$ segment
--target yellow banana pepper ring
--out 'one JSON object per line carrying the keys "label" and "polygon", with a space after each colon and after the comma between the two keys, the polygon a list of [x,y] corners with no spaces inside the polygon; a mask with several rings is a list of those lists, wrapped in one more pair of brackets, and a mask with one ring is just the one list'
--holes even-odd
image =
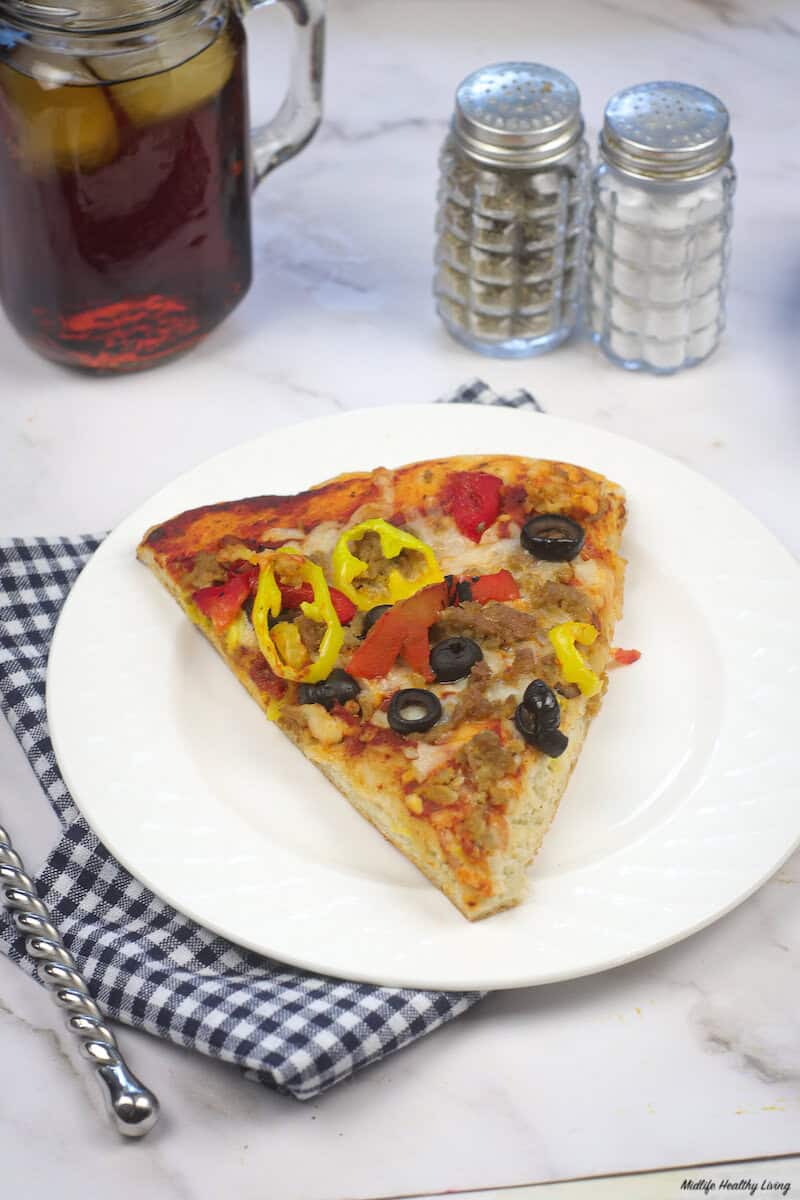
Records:
{"label": "yellow banana pepper ring", "polygon": [[[319,566],[301,555],[286,551],[278,551],[268,556],[260,556],[260,575],[252,612],[252,620],[259,648],[275,674],[284,679],[296,682],[316,682],[327,677],[335,665],[344,639],[344,632],[332,603],[327,583]],[[269,617],[278,617],[283,603],[276,576],[276,570],[280,573],[281,563],[294,580],[299,579],[312,585],[313,601],[303,601],[299,607],[306,617],[326,626],[317,658],[310,662],[304,661],[303,648],[296,630],[294,636],[285,630],[274,639],[269,627]]]}
{"label": "yellow banana pepper ring", "polygon": [[601,680],[582,658],[576,647],[575,642],[588,646],[594,643],[598,632],[595,626],[588,623],[571,621],[560,624],[549,630],[548,636],[557,656],[565,681],[576,684],[583,695],[589,697],[597,693],[601,686]]}
{"label": "yellow banana pepper ring", "polygon": [[[381,518],[363,521],[340,535],[332,556],[333,583],[363,612],[381,603],[393,604],[409,597],[428,585],[440,582],[444,576],[431,547],[411,534],[401,530]],[[422,570],[412,578],[405,575],[397,568],[391,569],[383,586],[357,588],[354,582],[368,570],[368,564],[351,552],[350,545],[371,531],[378,536],[384,557],[388,560],[397,558],[404,549],[418,552],[424,559]]]}

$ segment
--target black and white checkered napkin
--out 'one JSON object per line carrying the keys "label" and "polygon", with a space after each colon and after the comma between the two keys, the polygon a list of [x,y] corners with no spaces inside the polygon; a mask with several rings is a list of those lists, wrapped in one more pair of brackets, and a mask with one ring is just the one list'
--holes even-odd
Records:
{"label": "black and white checkered napkin", "polygon": [[[116,862],[86,824],[61,778],[50,743],[45,705],[45,674],[51,636],[67,593],[102,537],[0,539],[0,703],[61,824],[62,834],[35,883],[104,1013],[126,1023],[239,1066],[265,1084],[301,1099],[309,1099],[368,1064],[400,1048],[464,1012],[481,997],[478,993],[456,994],[374,986],[311,975],[249,952],[190,922],[151,893]],[[540,408],[526,392],[500,399],[478,380],[461,388],[446,401]],[[7,913],[0,910],[0,949],[35,977],[34,965]],[[17,820],[11,795],[1,795],[0,820],[13,830]]]}

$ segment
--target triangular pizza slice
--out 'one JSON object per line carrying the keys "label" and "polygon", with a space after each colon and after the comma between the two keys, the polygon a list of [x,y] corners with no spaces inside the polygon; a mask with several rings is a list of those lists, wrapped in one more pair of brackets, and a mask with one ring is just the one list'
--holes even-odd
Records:
{"label": "triangular pizza slice", "polygon": [[624,564],[618,550],[626,513],[622,489],[599,474],[567,463],[495,455],[454,457],[342,476],[294,496],[263,496],[204,506],[149,529],[137,550],[273,721],[367,819],[471,920],[519,903],[526,891],[526,871],[549,827],[605,690],[615,622],[621,614]]}

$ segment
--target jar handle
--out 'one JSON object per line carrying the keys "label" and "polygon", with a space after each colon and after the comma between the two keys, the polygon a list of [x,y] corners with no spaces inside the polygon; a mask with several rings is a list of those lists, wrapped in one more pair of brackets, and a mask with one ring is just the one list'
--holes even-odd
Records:
{"label": "jar handle", "polygon": [[319,125],[322,114],[322,89],[324,64],[325,0],[239,0],[240,8],[247,12],[278,2],[286,5],[296,24],[288,93],[272,120],[252,130],[253,164],[253,188],[257,186],[269,171],[296,155],[310,141]]}

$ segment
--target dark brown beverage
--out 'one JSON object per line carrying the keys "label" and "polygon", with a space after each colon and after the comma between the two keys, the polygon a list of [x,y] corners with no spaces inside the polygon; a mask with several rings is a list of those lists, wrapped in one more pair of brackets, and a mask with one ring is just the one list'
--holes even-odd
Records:
{"label": "dark brown beverage", "polygon": [[225,318],[245,294],[251,281],[250,178],[244,33],[237,17],[231,14],[221,35],[202,53],[170,70],[131,81],[47,88],[9,62],[0,63],[0,299],[14,327],[37,351],[58,362],[94,373],[132,371],[158,364],[190,348]]}

